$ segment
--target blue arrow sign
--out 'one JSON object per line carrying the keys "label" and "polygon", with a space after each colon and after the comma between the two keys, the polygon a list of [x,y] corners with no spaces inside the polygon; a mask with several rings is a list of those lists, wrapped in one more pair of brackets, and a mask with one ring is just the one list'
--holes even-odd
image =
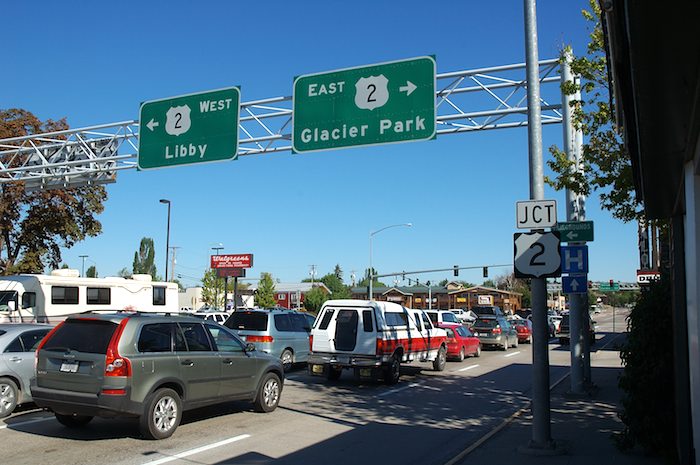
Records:
{"label": "blue arrow sign", "polygon": [[562,262],[561,269],[562,273],[588,273],[589,269],[588,264],[588,247],[584,245],[585,246],[561,246],[561,254]]}
{"label": "blue arrow sign", "polygon": [[580,275],[578,276],[562,276],[562,291],[566,294],[585,294],[587,291],[587,275]]}

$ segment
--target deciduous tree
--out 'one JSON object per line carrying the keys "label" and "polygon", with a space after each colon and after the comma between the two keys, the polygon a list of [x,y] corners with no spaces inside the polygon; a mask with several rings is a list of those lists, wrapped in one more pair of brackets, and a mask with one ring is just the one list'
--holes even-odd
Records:
{"label": "deciduous tree", "polygon": [[255,304],[259,307],[266,308],[270,308],[275,306],[277,302],[274,297],[274,292],[275,288],[274,281],[271,274],[263,272],[261,274],[261,278],[259,282],[257,292],[255,298]]}
{"label": "deciduous tree", "polygon": [[[39,190],[27,192],[23,182],[3,183],[0,192],[0,274],[5,275],[26,272],[41,273],[47,265],[57,269],[61,261],[61,248],[69,248],[89,236],[97,236],[101,231],[102,225],[95,217],[103,211],[103,203],[107,197],[104,187],[96,185],[57,190]],[[0,110],[0,138],[7,138],[68,129],[65,119],[41,121],[29,111],[18,109]],[[23,160],[16,158],[12,160],[3,160],[9,168],[18,166]]]}

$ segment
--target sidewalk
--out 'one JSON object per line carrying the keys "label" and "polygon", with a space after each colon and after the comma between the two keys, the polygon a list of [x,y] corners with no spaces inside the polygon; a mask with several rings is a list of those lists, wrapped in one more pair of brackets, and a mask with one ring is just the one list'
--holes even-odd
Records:
{"label": "sidewalk", "polygon": [[653,458],[644,456],[640,451],[622,452],[615,446],[612,435],[621,430],[623,425],[617,416],[619,409],[621,393],[617,386],[618,375],[623,371],[619,366],[593,366],[591,376],[598,389],[593,395],[582,398],[573,398],[565,395],[571,386],[568,376],[551,391],[551,437],[556,441],[565,441],[568,445],[568,453],[557,456],[530,455],[518,452],[518,448],[527,446],[532,434],[532,417],[529,409],[514,419],[489,439],[460,460],[455,464],[503,464],[514,463],[525,465],[601,465],[605,464],[640,465],[663,465],[663,460],[657,457]]}

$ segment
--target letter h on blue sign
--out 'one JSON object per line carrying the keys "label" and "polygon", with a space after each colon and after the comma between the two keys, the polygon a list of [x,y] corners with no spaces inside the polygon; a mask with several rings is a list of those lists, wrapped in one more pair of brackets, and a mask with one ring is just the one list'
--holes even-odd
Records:
{"label": "letter h on blue sign", "polygon": [[561,268],[563,273],[588,273],[588,246],[562,246],[561,249],[562,264]]}

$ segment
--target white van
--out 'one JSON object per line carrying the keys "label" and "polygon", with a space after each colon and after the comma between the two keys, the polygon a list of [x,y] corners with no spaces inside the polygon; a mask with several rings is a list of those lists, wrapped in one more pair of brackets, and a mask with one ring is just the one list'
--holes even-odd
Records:
{"label": "white van", "polygon": [[331,380],[339,379],[343,369],[352,369],[358,378],[382,378],[388,384],[397,384],[400,374],[400,364],[415,361],[431,361],[436,371],[443,371],[446,361],[446,331],[434,326],[423,311],[409,309],[395,303],[360,300],[328,300],[322,307],[312,329],[310,339],[311,353],[308,363],[308,369],[311,374],[326,377]]}

